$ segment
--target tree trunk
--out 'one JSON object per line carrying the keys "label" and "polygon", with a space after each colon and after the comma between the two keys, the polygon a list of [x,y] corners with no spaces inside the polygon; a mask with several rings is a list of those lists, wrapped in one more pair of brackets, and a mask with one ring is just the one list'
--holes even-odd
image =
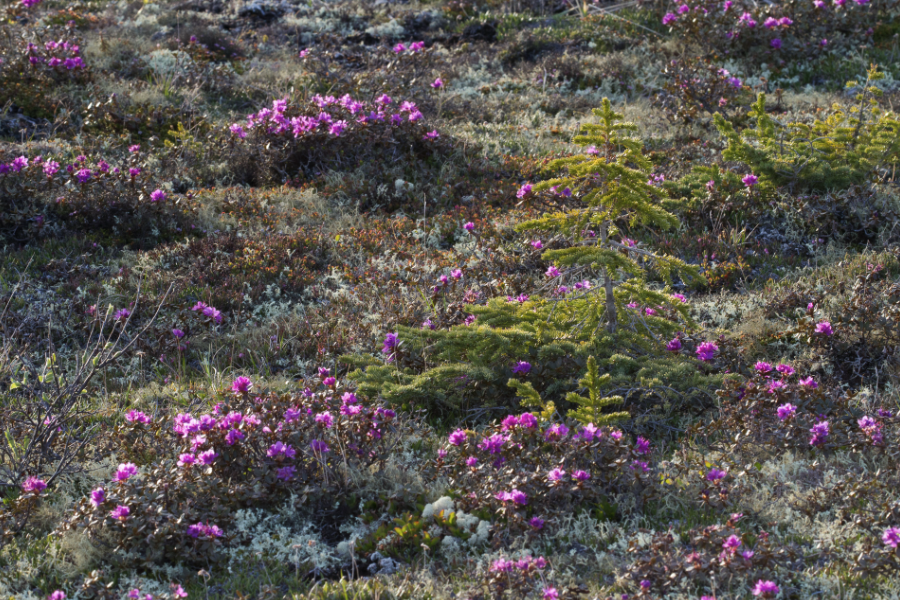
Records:
{"label": "tree trunk", "polygon": [[[604,268],[604,283],[606,298],[606,310],[607,328],[610,333],[614,333],[617,327],[617,312],[613,290],[613,286],[612,277],[608,270]],[[607,243],[608,237],[608,227],[605,222],[601,229],[601,242],[604,248],[608,247]]]}

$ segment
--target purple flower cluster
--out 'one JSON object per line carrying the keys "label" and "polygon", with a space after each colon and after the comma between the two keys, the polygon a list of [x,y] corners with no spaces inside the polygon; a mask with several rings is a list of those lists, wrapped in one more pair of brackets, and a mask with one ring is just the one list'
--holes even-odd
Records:
{"label": "purple flower cluster", "polygon": [[80,47],[72,42],[63,40],[51,41],[45,43],[42,47],[33,43],[27,44],[26,53],[30,64],[36,68],[41,65],[56,71],[68,71],[85,69],[86,65],[80,55]]}
{"label": "purple flower cluster", "polygon": [[21,484],[21,488],[23,492],[28,493],[38,493],[46,489],[47,485],[43,480],[36,477],[29,477]]}
{"label": "purple flower cluster", "polygon": [[548,565],[547,561],[542,556],[535,559],[530,556],[517,560],[513,560],[501,558],[493,561],[489,568],[490,572],[510,573],[517,570],[526,573],[535,570],[544,570]]}
{"label": "purple flower cluster", "polygon": [[216,324],[222,324],[223,316],[219,310],[200,301],[198,301],[192,308],[191,310],[196,312],[211,320]]}
{"label": "purple flower cluster", "polygon": [[215,538],[222,537],[223,531],[218,526],[205,524],[199,521],[198,523],[188,526],[186,532],[189,537],[196,538]]}
{"label": "purple flower cluster", "polygon": [[830,432],[829,421],[820,421],[813,426],[809,431],[812,435],[809,442],[810,446],[819,446],[824,444]]}
{"label": "purple flower cluster", "polygon": [[699,360],[706,362],[712,361],[719,349],[719,348],[714,342],[704,342],[696,347],[696,354]]}
{"label": "purple flower cluster", "polygon": [[[298,139],[317,134],[329,137],[339,137],[350,131],[355,131],[383,123],[390,128],[396,128],[405,122],[414,123],[423,119],[423,115],[414,103],[406,101],[400,102],[395,112],[389,109],[395,101],[384,93],[372,102],[359,101],[347,94],[339,98],[329,95],[324,96],[316,94],[306,106],[290,105],[287,99],[275,100],[271,108],[264,108],[247,116],[246,124],[234,123],[228,128],[234,138],[245,139],[250,131],[256,131],[265,136],[286,136]],[[425,140],[437,139],[440,135],[436,130],[425,134]]]}
{"label": "purple flower cluster", "polygon": [[495,494],[495,498],[505,504],[510,503],[523,506],[528,504],[528,496],[523,492],[516,489],[509,491],[502,491]]}

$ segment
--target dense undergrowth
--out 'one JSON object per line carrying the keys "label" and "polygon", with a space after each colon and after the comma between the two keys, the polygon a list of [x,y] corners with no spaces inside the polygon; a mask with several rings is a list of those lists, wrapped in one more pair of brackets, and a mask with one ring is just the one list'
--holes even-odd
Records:
{"label": "dense undergrowth", "polygon": [[900,325],[898,47],[900,7],[895,0],[599,2],[441,0],[434,2],[81,2],[6,0],[0,13],[0,595],[12,598],[799,598],[895,598],[900,591],[900,369]]}

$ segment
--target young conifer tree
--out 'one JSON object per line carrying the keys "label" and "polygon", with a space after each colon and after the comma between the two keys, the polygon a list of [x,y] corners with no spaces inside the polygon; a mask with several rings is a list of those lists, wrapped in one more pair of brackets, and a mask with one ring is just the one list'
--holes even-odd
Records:
{"label": "young conifer tree", "polygon": [[[535,185],[532,193],[568,187],[577,204],[570,209],[548,214],[520,225],[518,230],[548,232],[562,248],[545,252],[542,256],[562,268],[553,283],[580,281],[569,290],[514,299],[492,298],[484,305],[470,306],[476,322],[437,330],[399,326],[396,331],[401,345],[389,363],[358,356],[343,359],[360,368],[352,374],[364,393],[383,396],[388,401],[454,409],[471,403],[496,404],[511,386],[528,406],[540,406],[543,414],[555,412],[554,397],[582,407],[573,416],[601,421],[600,410],[618,402],[619,398],[603,398],[600,386],[671,385],[687,389],[708,384],[689,359],[662,349],[666,340],[691,325],[686,304],[660,285],[652,286],[645,280],[651,269],[669,284],[677,273],[682,279],[701,278],[697,269],[673,257],[657,254],[625,239],[619,228],[626,224],[666,230],[678,226],[676,217],[659,206],[666,190],[649,183],[652,166],[643,154],[641,141],[628,136],[635,129],[604,100],[601,108],[594,111],[600,123],[587,125],[574,142],[588,148],[584,153],[551,162],[548,167],[564,175]],[[596,357],[586,378],[578,382],[572,377],[587,366],[588,357]],[[526,360],[530,370],[512,372],[516,377],[507,388],[512,366]],[[588,390],[588,398],[569,393],[574,388]],[[597,284],[581,280],[592,275]]]}
{"label": "young conifer tree", "polygon": [[518,231],[539,230],[561,233],[573,242],[569,248],[546,251],[542,257],[564,267],[584,266],[601,271],[602,277],[606,328],[615,333],[626,299],[631,303],[656,305],[663,300],[687,317],[683,307],[647,288],[643,280],[647,267],[653,268],[667,283],[671,283],[673,273],[688,279],[700,277],[698,269],[676,258],[636,248],[622,240],[617,240],[619,225],[626,222],[632,227],[639,224],[662,229],[671,229],[678,225],[677,218],[662,208],[655,199],[664,195],[664,191],[650,183],[651,163],[643,154],[641,142],[627,135],[637,129],[635,124],[622,121],[624,115],[614,112],[608,99],[604,98],[601,108],[592,110],[600,123],[583,125],[583,134],[575,137],[574,142],[591,152],[553,161],[547,168],[566,170],[565,176],[541,182],[533,187],[535,192],[566,188],[581,200],[581,205],[569,211],[550,214],[517,226]]}

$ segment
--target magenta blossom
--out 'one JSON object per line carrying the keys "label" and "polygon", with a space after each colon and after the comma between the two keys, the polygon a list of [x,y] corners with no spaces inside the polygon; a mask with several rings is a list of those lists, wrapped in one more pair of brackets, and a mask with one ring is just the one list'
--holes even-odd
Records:
{"label": "magenta blossom", "polygon": [[250,379],[244,376],[241,376],[236,378],[233,382],[231,389],[233,393],[240,394],[246,394],[252,389],[253,385]]}
{"label": "magenta blossom", "polygon": [[830,322],[826,321],[821,321],[823,322],[818,323],[815,328],[815,332],[827,336],[833,335],[833,330]]}
{"label": "magenta blossom", "polygon": [[784,421],[789,419],[793,417],[796,413],[797,407],[789,403],[787,403],[777,407],[777,415],[779,420]]}
{"label": "magenta blossom", "polygon": [[517,416],[513,415],[508,415],[503,419],[501,423],[503,431],[507,431],[516,427],[519,425],[519,420]]}
{"label": "magenta blossom", "polygon": [[755,370],[758,372],[763,374],[771,372],[773,368],[771,364],[764,362],[760,361],[755,364]]}
{"label": "magenta blossom", "polygon": [[520,491],[514,488],[510,493],[510,498],[515,504],[522,505],[528,505],[528,497],[525,493]]}
{"label": "magenta blossom", "polygon": [[587,480],[591,478],[591,476],[589,472],[582,470],[576,470],[571,473],[572,478],[578,482],[582,482]]}
{"label": "magenta blossom", "polygon": [[829,425],[828,421],[821,421],[813,426],[809,431],[812,435],[809,443],[813,446],[818,446],[823,444],[830,432],[829,429]]}
{"label": "magenta blossom", "polygon": [[138,469],[136,465],[132,463],[123,463],[118,466],[117,472],[114,477],[115,480],[121,482],[127,481],[127,480],[138,472]]}
{"label": "magenta blossom", "polygon": [[466,222],[463,226],[464,229],[470,233],[474,231],[475,227],[474,223],[472,222]]}
{"label": "magenta blossom", "polygon": [[896,527],[888,527],[884,532],[882,538],[883,543],[895,549],[900,545],[900,528]]}
{"label": "magenta blossom", "polygon": [[387,354],[393,354],[396,350],[400,343],[398,337],[397,333],[388,333],[385,338],[383,344],[382,353]]}
{"label": "magenta blossom", "polygon": [[115,519],[124,521],[130,514],[130,510],[128,506],[119,505],[110,512],[111,517]]}
{"label": "magenta blossom", "polygon": [[135,410],[130,410],[126,415],[126,420],[130,422],[136,422],[144,424],[148,424],[151,422],[151,418],[143,412]]}
{"label": "magenta blossom", "polygon": [[807,388],[814,389],[818,387],[817,382],[811,377],[807,377],[799,380],[800,385]]}
{"label": "magenta blossom", "polygon": [[90,503],[96,508],[105,502],[106,498],[105,491],[101,486],[91,491],[90,498]]}
{"label": "magenta blossom", "polygon": [[491,454],[496,454],[500,453],[508,438],[500,434],[494,434],[489,437],[485,438],[478,444],[478,448],[483,451],[489,452]]}
{"label": "magenta blossom", "polygon": [[666,350],[673,352],[677,352],[681,350],[682,344],[680,340],[676,337],[669,341],[666,345]]}
{"label": "magenta blossom", "polygon": [[44,481],[36,477],[30,477],[21,484],[21,488],[23,492],[28,493],[38,493],[46,489],[47,485]]}
{"label": "magenta blossom", "polygon": [[554,468],[549,472],[547,476],[550,481],[558,481],[564,478],[566,471],[562,469],[558,468]]}
{"label": "magenta blossom", "polygon": [[786,364],[778,364],[775,370],[784,376],[790,376],[795,374],[795,370],[790,366]]}
{"label": "magenta blossom", "polygon": [[329,446],[324,441],[318,440],[314,440],[310,443],[310,447],[314,453],[323,454],[329,452],[330,450]]}
{"label": "magenta blossom", "polygon": [[753,596],[761,596],[764,598],[772,598],[780,592],[780,588],[773,582],[759,579],[752,590]]}
{"label": "magenta blossom", "polygon": [[715,343],[711,342],[704,342],[699,345],[696,350],[696,353],[699,360],[707,362],[712,360],[719,349]]}
{"label": "magenta blossom", "polygon": [[531,370],[531,364],[526,361],[518,361],[512,368],[513,373],[525,375]]}
{"label": "magenta blossom", "polygon": [[536,428],[538,424],[537,418],[530,413],[524,413],[519,416],[519,424],[523,427],[531,429]]}
{"label": "magenta blossom", "polygon": [[742,544],[741,539],[735,535],[731,535],[724,541],[722,545],[725,550],[733,554]]}
{"label": "magenta blossom", "polygon": [[200,463],[208,466],[213,464],[218,456],[214,449],[210,449],[200,453],[197,457]]}
{"label": "magenta blossom", "polygon": [[161,202],[165,200],[167,196],[165,192],[159,189],[157,189],[151,193],[150,196],[152,202]]}
{"label": "magenta blossom", "polygon": [[747,188],[751,188],[758,183],[758,177],[752,174],[749,174],[742,178],[742,181]]}
{"label": "magenta blossom", "polygon": [[281,460],[285,458],[292,458],[296,455],[296,451],[289,445],[285,445],[282,441],[277,441],[268,448],[267,453],[267,457],[274,458],[277,460]]}
{"label": "magenta blossom", "polygon": [[707,481],[713,482],[717,482],[723,479],[727,476],[727,472],[716,468],[712,468],[707,472],[706,477]]}
{"label": "magenta blossom", "polygon": [[457,430],[450,434],[450,444],[454,446],[459,446],[465,443],[467,437],[466,432],[461,429],[457,429]]}
{"label": "magenta blossom", "polygon": [[635,444],[635,452],[639,454],[650,454],[650,441],[642,437],[638,437]]}
{"label": "magenta blossom", "polygon": [[549,427],[545,433],[545,440],[558,440],[565,437],[569,432],[569,428],[563,424],[554,424]]}

